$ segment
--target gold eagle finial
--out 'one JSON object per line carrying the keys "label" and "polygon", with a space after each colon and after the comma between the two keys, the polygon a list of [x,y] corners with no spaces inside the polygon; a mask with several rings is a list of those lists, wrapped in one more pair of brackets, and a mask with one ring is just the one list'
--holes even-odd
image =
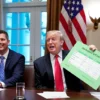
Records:
{"label": "gold eagle finial", "polygon": [[94,19],[90,16],[89,16],[91,20],[94,24],[94,29],[98,29],[98,25],[100,22],[100,16],[97,20],[96,16]]}

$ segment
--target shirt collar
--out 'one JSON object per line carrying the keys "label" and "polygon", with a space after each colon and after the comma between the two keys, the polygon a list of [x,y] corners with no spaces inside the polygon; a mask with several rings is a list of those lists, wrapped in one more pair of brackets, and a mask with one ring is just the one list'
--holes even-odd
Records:
{"label": "shirt collar", "polygon": [[[62,59],[62,50],[60,50],[60,52],[58,54],[61,59]],[[50,57],[52,61],[53,60],[55,55],[54,55],[50,53]]]}
{"label": "shirt collar", "polygon": [[[2,56],[6,57],[4,58],[7,59],[9,52],[9,48],[6,53],[3,55]],[[2,55],[0,55],[0,56],[1,56]]]}

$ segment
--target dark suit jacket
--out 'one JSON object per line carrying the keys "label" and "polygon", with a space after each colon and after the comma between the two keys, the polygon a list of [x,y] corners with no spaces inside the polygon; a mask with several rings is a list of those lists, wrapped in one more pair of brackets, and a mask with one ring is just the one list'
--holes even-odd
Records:
{"label": "dark suit jacket", "polygon": [[[43,89],[44,87],[44,89],[47,88],[54,88],[54,80],[52,67],[50,59],[50,54],[48,54],[44,56],[39,58],[38,59],[34,61],[35,76],[35,88]],[[80,89],[80,80],[69,72],[67,70],[63,69],[65,77],[66,84],[68,89],[73,90],[79,91]],[[64,51],[63,49],[62,55],[63,59],[64,59],[66,55],[67,55],[69,51]]]}
{"label": "dark suit jacket", "polygon": [[16,82],[23,81],[23,76],[25,65],[25,57],[24,56],[9,49],[9,53],[6,61],[5,68],[5,81],[4,82],[7,87],[10,86],[15,86],[16,84]]}

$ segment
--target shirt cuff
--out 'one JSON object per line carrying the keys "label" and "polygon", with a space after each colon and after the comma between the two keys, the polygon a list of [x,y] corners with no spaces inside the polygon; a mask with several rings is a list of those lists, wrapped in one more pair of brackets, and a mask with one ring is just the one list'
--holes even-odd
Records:
{"label": "shirt cuff", "polygon": [[1,81],[0,82],[1,83],[3,88],[6,87],[5,83]]}

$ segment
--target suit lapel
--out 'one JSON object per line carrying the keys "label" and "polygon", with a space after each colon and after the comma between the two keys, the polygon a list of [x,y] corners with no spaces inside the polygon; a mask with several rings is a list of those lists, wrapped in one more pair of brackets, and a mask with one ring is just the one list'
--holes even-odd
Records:
{"label": "suit lapel", "polygon": [[62,51],[62,60],[64,60],[64,59],[68,53],[69,52],[67,52],[63,50]]}
{"label": "suit lapel", "polygon": [[9,53],[6,61],[5,68],[5,70],[11,61],[10,59],[12,58],[12,53],[10,49],[9,48]]}
{"label": "suit lapel", "polygon": [[53,83],[52,85],[54,86],[54,82],[53,71],[51,62],[49,53],[48,56],[47,54],[45,58],[46,64],[45,62],[46,66],[45,64],[46,68],[46,69],[48,76],[48,77],[52,84]]}
{"label": "suit lapel", "polygon": [[[63,68],[63,70],[65,78],[65,79],[67,85],[68,75],[68,71],[65,71],[67,70]],[[65,58],[69,51],[64,51],[63,49],[62,54],[62,60],[64,60],[64,58]]]}

